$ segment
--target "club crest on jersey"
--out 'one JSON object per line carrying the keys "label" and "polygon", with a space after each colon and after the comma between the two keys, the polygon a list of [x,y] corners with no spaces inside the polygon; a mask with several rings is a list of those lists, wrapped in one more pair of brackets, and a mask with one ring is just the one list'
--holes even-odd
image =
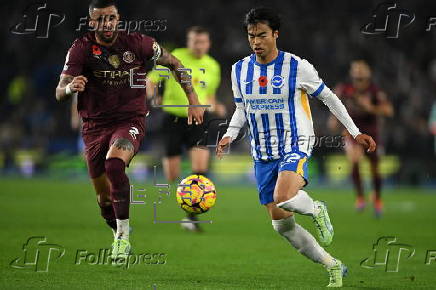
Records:
{"label": "club crest on jersey", "polygon": [[124,62],[128,63],[132,63],[135,59],[135,54],[130,51],[126,51],[125,53],[124,51],[123,58]]}
{"label": "club crest on jersey", "polygon": [[116,69],[119,67],[120,63],[120,61],[118,55],[112,55],[110,56],[109,56],[108,60],[111,65]]}
{"label": "club crest on jersey", "polygon": [[259,86],[262,87],[266,87],[268,82],[267,77],[265,76],[261,76],[258,78]]}
{"label": "club crest on jersey", "polygon": [[136,135],[140,134],[139,133],[139,130],[135,127],[131,127],[130,131],[129,129],[129,134],[130,134],[132,138],[136,140]]}
{"label": "club crest on jersey", "polygon": [[284,81],[283,77],[279,75],[275,75],[271,80],[271,86],[274,88],[280,88],[284,85]]}

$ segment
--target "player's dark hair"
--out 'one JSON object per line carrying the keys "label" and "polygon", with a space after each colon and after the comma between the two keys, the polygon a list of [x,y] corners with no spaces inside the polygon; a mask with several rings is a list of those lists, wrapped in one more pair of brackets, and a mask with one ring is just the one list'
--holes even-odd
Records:
{"label": "player's dark hair", "polygon": [[115,0],[92,0],[89,5],[89,12],[90,16],[93,10],[93,9],[98,8],[105,8],[111,6],[117,6]]}
{"label": "player's dark hair", "polygon": [[280,27],[281,21],[279,16],[277,12],[270,8],[258,7],[260,8],[254,8],[249,11],[245,16],[244,25],[245,30],[247,30],[248,25],[254,25],[258,23],[264,23],[268,25],[272,30],[273,31],[278,31]]}
{"label": "player's dark hair", "polygon": [[191,32],[199,34],[205,33],[206,34],[210,34],[208,29],[204,28],[206,27],[198,26],[192,26],[187,29],[186,34],[189,34]]}

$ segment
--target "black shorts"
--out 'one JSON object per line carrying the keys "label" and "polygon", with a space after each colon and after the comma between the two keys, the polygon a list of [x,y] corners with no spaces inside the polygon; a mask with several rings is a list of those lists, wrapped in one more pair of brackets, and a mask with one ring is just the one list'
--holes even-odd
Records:
{"label": "black shorts", "polygon": [[[182,155],[183,149],[188,150],[196,146],[215,148],[217,141],[222,136],[219,136],[221,130],[219,130],[221,124],[226,122],[226,120],[217,118],[211,113],[207,111],[205,111],[202,125],[188,125],[186,117],[178,117],[170,113],[164,112],[163,123],[163,127],[165,151],[165,156],[169,157]],[[226,131],[224,131],[221,135]]]}

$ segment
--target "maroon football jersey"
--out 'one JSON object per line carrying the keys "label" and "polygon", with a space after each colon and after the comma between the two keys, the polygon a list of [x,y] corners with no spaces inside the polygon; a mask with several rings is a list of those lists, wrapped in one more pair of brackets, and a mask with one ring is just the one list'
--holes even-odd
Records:
{"label": "maroon football jersey", "polygon": [[378,119],[376,115],[364,111],[360,106],[357,101],[357,97],[369,98],[371,103],[376,106],[379,103],[377,95],[379,90],[373,83],[363,92],[359,92],[354,88],[352,84],[348,83],[338,85],[336,89],[336,94],[339,96],[346,107],[349,114],[355,123],[358,128],[364,133],[369,134],[375,138],[377,137],[378,129]]}
{"label": "maroon football jersey", "polygon": [[130,70],[134,69],[133,79],[135,85],[146,85],[138,79],[145,79],[145,75],[136,75],[146,73],[145,63],[157,55],[160,51],[153,38],[139,33],[133,33],[119,32],[117,39],[112,46],[108,47],[97,44],[94,33],[90,32],[80,38],[76,39],[68,52],[62,74],[77,76],[82,75],[89,79],[84,91],[78,94],[78,112],[85,122],[90,120],[100,123],[109,123],[130,118],[148,113],[145,103],[145,88],[132,88],[130,84]]}

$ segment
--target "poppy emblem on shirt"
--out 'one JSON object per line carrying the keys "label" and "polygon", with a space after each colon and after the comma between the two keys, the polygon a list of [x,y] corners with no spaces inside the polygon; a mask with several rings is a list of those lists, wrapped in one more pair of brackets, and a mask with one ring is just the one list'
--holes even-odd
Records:
{"label": "poppy emblem on shirt", "polygon": [[92,51],[93,55],[94,55],[98,56],[102,54],[102,52],[100,48],[101,47],[99,47],[96,45],[92,45]]}
{"label": "poppy emblem on shirt", "polygon": [[258,78],[259,86],[262,87],[266,87],[268,82],[267,77],[265,76],[261,76]]}
{"label": "poppy emblem on shirt", "polygon": [[271,86],[274,88],[281,88],[284,84],[284,80],[282,76],[280,75],[275,75],[271,80]]}

